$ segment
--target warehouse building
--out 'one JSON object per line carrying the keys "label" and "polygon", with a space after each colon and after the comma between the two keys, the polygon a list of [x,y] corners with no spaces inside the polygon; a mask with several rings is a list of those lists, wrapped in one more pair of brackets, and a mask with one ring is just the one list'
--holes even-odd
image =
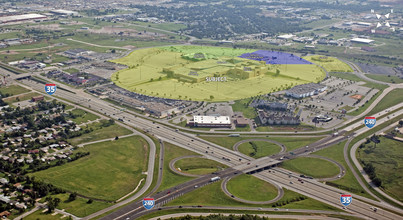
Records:
{"label": "warehouse building", "polygon": [[231,126],[231,121],[229,116],[193,116],[193,119],[189,121],[188,122],[188,126],[195,127],[226,127],[230,128]]}
{"label": "warehouse building", "polygon": [[303,98],[308,97],[319,94],[319,93],[324,92],[327,88],[327,86],[315,83],[307,83],[309,84],[304,84],[295,86],[292,88],[286,91],[286,95],[295,98]]}
{"label": "warehouse building", "polygon": [[373,42],[374,40],[362,38],[354,38],[350,40],[350,42],[355,43],[360,43],[369,44]]}
{"label": "warehouse building", "polygon": [[18,15],[8,16],[0,17],[0,23],[6,23],[15,22],[31,20],[44,19],[48,18],[47,17],[43,15],[37,14],[24,14],[22,15]]}

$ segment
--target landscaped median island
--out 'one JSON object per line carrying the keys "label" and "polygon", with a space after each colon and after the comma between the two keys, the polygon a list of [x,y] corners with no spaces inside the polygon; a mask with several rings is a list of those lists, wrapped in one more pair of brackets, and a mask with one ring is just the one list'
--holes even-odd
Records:
{"label": "landscaped median island", "polygon": [[[285,189],[284,190],[284,196],[278,201],[271,204],[257,204],[243,203],[232,198],[224,193],[221,188],[221,181],[219,181],[197,189],[191,192],[177,198],[164,205],[167,206],[195,206],[200,205],[204,206],[237,207],[253,207],[272,208],[279,207],[277,208],[299,209],[322,210],[339,211],[341,210],[311,198],[309,198],[298,193]],[[241,178],[242,179],[234,180],[244,182],[241,184],[248,185],[253,185],[256,178]],[[235,189],[235,193],[240,190]],[[250,195],[246,198],[248,198],[252,195]],[[270,190],[266,192],[267,194]],[[274,197],[277,195],[276,193]]]}
{"label": "landscaped median island", "polygon": [[203,175],[212,173],[218,171],[222,169],[227,168],[227,166],[215,161],[204,158],[199,158],[195,157],[197,158],[184,158],[177,161],[176,160],[175,167],[176,169],[180,169],[181,171],[182,172],[191,174],[196,175]]}
{"label": "landscaped median island", "polygon": [[296,172],[310,176],[314,178],[327,178],[337,176],[338,173],[339,175],[339,170],[338,166],[331,162],[324,160],[325,159],[306,157],[302,157],[294,159],[285,161],[284,161],[281,166],[286,169],[292,171]]}
{"label": "landscaped median island", "polygon": [[243,175],[237,176],[231,179],[227,183],[227,187],[228,191],[238,198],[250,201],[268,201],[274,199],[278,193],[276,187],[271,184],[250,175],[244,174]]}
{"label": "landscaped median island", "polygon": [[296,85],[320,81],[326,76],[323,69],[295,55],[281,52],[245,49],[238,49],[219,47],[195,46],[171,46],[136,50],[126,57],[111,61],[121,64],[127,65],[128,68],[114,73],[111,78],[115,84],[130,91],[152,96],[167,98],[189,100],[200,100],[218,101],[235,100],[286,89]]}
{"label": "landscaped median island", "polygon": [[251,141],[249,142],[243,143],[239,145],[238,150],[242,153],[246,155],[257,159],[263,157],[273,155],[278,153],[281,151],[281,147],[273,143],[271,143],[264,141]]}

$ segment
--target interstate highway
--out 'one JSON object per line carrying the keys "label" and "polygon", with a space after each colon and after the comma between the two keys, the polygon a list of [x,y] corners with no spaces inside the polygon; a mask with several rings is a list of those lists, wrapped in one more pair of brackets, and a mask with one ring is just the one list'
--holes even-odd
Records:
{"label": "interstate highway", "polygon": [[[88,104],[91,109],[101,112],[113,118],[123,118],[125,123],[144,130],[148,130],[153,134],[175,144],[209,157],[210,158],[230,166],[238,165],[250,159],[236,152],[227,149],[207,142],[181,132],[177,132],[173,129],[161,125],[155,124],[147,120],[122,111],[112,106],[112,104],[103,101],[83,92],[77,94],[73,94],[62,90],[58,90],[57,95],[63,98],[85,106]],[[332,190],[326,189],[316,189],[319,187],[315,187],[311,191],[307,190],[304,194],[309,194],[309,196],[320,200],[320,198],[331,198],[325,194]],[[43,92],[43,84],[39,84],[32,81],[24,80],[22,82],[39,91]],[[295,189],[294,185],[290,186],[289,181],[277,177],[274,181],[290,188]],[[362,211],[360,207],[350,206],[349,211],[362,214]],[[209,153],[205,154],[208,146],[214,154]],[[369,205],[365,204],[368,213],[372,216],[369,209]],[[340,198],[338,193],[337,199],[337,207],[340,207],[338,199]],[[323,190],[324,191],[323,195],[315,193]],[[221,159],[222,157],[229,158],[230,161]],[[269,176],[263,176],[263,178],[272,178]],[[392,217],[395,214],[389,213]],[[356,123],[362,124],[361,121]],[[92,100],[88,102],[89,98]],[[242,162],[238,160],[241,158]],[[334,190],[338,189],[332,188]]]}

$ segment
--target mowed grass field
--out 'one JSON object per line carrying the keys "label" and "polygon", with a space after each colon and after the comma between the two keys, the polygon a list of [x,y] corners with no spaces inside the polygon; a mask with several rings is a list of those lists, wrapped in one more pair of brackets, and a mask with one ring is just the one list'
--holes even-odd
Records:
{"label": "mowed grass field", "polygon": [[45,210],[41,209],[37,211],[25,217],[24,216],[24,220],[53,220],[62,219],[63,215],[59,214],[54,215],[43,212]]}
{"label": "mowed grass field", "polygon": [[26,93],[19,95],[17,95],[10,97],[5,98],[2,100],[8,104],[11,104],[17,102],[28,100],[29,100],[33,97],[37,96],[41,96],[42,95],[36,92],[28,92],[30,93]]}
{"label": "mowed grass field", "polygon": [[314,154],[327,157],[328,158],[332,159],[339,162],[340,163],[346,168],[346,172],[344,176],[340,179],[333,181],[332,182],[340,186],[339,188],[346,189],[351,192],[356,193],[360,195],[365,195],[364,192],[365,192],[355,178],[352,172],[348,167],[347,163],[344,159],[343,149],[346,142],[345,140],[344,142],[338,143],[338,144],[331,147],[326,148],[313,153]]}
{"label": "mowed grass field", "polygon": [[79,125],[79,124],[88,122],[89,121],[93,121],[100,118],[100,117],[94,114],[88,112],[82,109],[75,109],[70,112],[72,113],[76,116],[75,118],[71,118],[72,121]]}
{"label": "mowed grass field", "polygon": [[[228,196],[222,191],[221,186],[221,181],[218,181],[185,194],[167,203],[165,206],[191,206],[195,205],[212,206],[240,207],[260,207],[273,208],[271,204],[259,205],[261,204],[248,204],[237,201]],[[308,198],[302,201],[294,202],[290,203],[280,207],[285,208],[294,209],[292,208],[301,209],[324,210],[341,211],[338,209],[313,199]],[[290,201],[301,196],[301,195],[295,192],[285,189],[283,198],[278,201],[279,205],[283,202]]]}
{"label": "mowed grass field", "polygon": [[382,187],[384,191],[393,197],[403,202],[403,191],[401,190],[403,187],[403,160],[402,143],[398,141],[392,140],[384,137],[380,137],[380,143],[374,147],[374,143],[370,143],[365,145],[364,149],[358,149],[358,158],[363,161],[367,163],[371,163],[374,165],[376,174],[382,181]]}
{"label": "mowed grass field", "polygon": [[[338,59],[333,57],[329,57],[318,55],[313,55],[315,56],[311,56],[301,57],[311,62],[321,66],[329,72],[353,72],[352,68],[347,64],[343,62]],[[319,59],[322,57],[327,57],[324,59]]]}
{"label": "mowed grass field", "polygon": [[[74,201],[69,201],[69,196],[68,192],[63,194],[51,195],[51,197],[55,198],[59,198],[61,201],[57,207],[58,209],[62,209],[66,211],[67,212],[79,217],[84,217],[95,212],[103,209],[112,205],[111,203],[102,202],[94,200],[91,204],[86,203],[89,200],[81,197],[77,197]],[[42,198],[40,202],[45,202],[45,198]],[[40,219],[42,219],[41,216]]]}
{"label": "mowed grass field", "polygon": [[252,143],[256,144],[257,149],[255,151],[251,143],[247,142],[242,144],[238,147],[238,150],[242,153],[248,156],[250,156],[257,159],[258,158],[264,157],[266,156],[273,155],[281,151],[281,147],[275,144],[269,142],[261,141],[253,141]]}
{"label": "mowed grass field", "polygon": [[215,161],[203,158],[183,158],[185,159],[178,160],[175,164],[175,168],[180,168],[182,172],[189,173],[189,174],[202,175],[208,174],[222,169],[227,168],[227,166],[219,163]]}
{"label": "mowed grass field", "polygon": [[[100,140],[104,139],[113,138],[117,136],[127,135],[132,133],[133,132],[129,130],[116,124],[110,125],[112,126],[104,127],[100,128],[101,123],[90,123],[92,124],[87,125],[95,130],[91,132],[81,135],[81,136],[70,139],[68,139],[69,143],[76,145],[88,142]],[[86,127],[86,126],[82,126],[82,127]]]}
{"label": "mowed grass field", "polygon": [[286,169],[292,171],[296,172],[317,178],[323,178],[336,176],[339,172],[339,169],[337,165],[325,160],[317,158],[300,157],[295,159],[290,160],[283,162],[281,166]]}
{"label": "mowed grass field", "polygon": [[164,143],[165,150],[164,153],[164,160],[163,173],[161,185],[158,191],[161,191],[193,179],[194,178],[190,177],[179,175],[173,172],[169,167],[169,165],[170,161],[174,159],[182,156],[193,155],[198,155],[195,153],[190,151],[171,144],[169,143]]}
{"label": "mowed grass field", "polygon": [[[167,78],[167,76],[163,71],[164,68],[178,68],[178,71],[185,73],[195,70],[191,68],[201,69],[206,68],[199,73],[203,75],[209,73],[207,66],[202,66],[207,64],[211,66],[212,62],[196,62],[181,58],[182,55],[201,52],[211,55],[216,57],[214,63],[231,59],[247,52],[253,52],[254,50],[199,46],[176,46],[174,47],[168,47],[150,48],[137,50],[125,57],[111,61],[121,64],[127,65],[129,68],[114,73],[111,78],[114,83],[119,86],[132,91],[152,96],[167,98],[194,100],[203,100],[218,101],[235,100],[286,89],[289,86],[311,82],[317,82],[321,80],[325,77],[324,71],[315,65],[266,65],[271,72],[278,70],[281,72],[277,75],[273,74],[264,74],[244,80],[228,78],[226,82],[212,82],[202,81],[198,83],[190,83],[179,81],[175,78]],[[233,67],[224,67],[224,65],[219,65],[211,69],[211,77],[217,70],[224,71]],[[247,61],[254,62],[246,59],[237,58]]]}
{"label": "mowed grass field", "polygon": [[9,96],[12,96],[24,93],[30,92],[31,91],[27,89],[18,85],[12,85],[8,86],[0,86],[0,93],[5,94],[9,94]]}
{"label": "mowed grass field", "polygon": [[230,193],[239,198],[251,201],[268,201],[275,198],[278,193],[276,187],[269,183],[259,179],[253,176],[245,174],[243,174],[229,180],[227,184],[227,188]]}
{"label": "mowed grass field", "polygon": [[90,152],[90,155],[69,163],[32,174],[30,175],[53,184],[66,190],[90,197],[112,201],[116,200],[135,189],[141,179],[146,176],[141,173],[147,170],[148,153],[149,151],[147,142],[139,136],[132,136],[134,137],[123,138],[116,141],[110,141],[92,144],[79,149],[77,151]]}
{"label": "mowed grass field", "polygon": [[[297,148],[303,147],[319,140],[323,138],[321,137],[314,137],[316,138],[308,137],[264,137],[265,138],[263,139],[268,139],[277,141],[285,145],[287,149],[287,151],[291,151]],[[200,138],[214,143],[229,149],[233,150],[233,146],[238,142],[242,140],[254,139],[252,138],[254,137],[222,137],[204,136],[200,136]],[[258,138],[264,138],[260,137]]]}
{"label": "mowed grass field", "polygon": [[400,84],[398,83],[403,83],[403,78],[400,78],[396,76],[392,75],[392,76],[377,74],[366,74],[366,76],[372,79],[389,83],[395,83]]}

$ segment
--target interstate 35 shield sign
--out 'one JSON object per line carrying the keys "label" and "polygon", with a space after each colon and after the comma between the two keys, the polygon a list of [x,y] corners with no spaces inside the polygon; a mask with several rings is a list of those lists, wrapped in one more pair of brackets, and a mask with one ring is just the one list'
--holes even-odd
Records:
{"label": "interstate 35 shield sign", "polygon": [[341,195],[340,200],[343,206],[347,206],[351,204],[352,200],[352,196],[350,195]]}
{"label": "interstate 35 shield sign", "polygon": [[142,202],[145,209],[146,208],[148,210],[152,209],[153,208],[155,204],[155,200],[152,198],[144,198]]}
{"label": "interstate 35 shield sign", "polygon": [[50,95],[53,95],[56,91],[56,84],[46,84],[45,87],[45,92]]}
{"label": "interstate 35 shield sign", "polygon": [[365,117],[364,122],[365,125],[369,128],[371,128],[375,126],[376,122],[376,118],[374,117]]}

